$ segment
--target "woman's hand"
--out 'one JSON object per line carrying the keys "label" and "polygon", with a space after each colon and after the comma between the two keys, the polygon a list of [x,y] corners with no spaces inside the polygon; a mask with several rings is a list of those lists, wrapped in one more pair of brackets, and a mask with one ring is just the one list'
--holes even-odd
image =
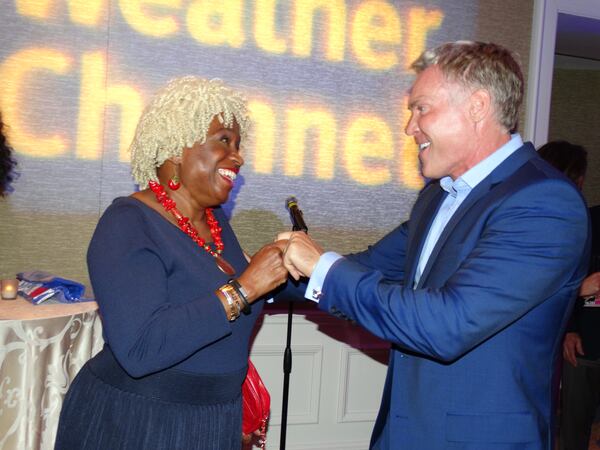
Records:
{"label": "woman's hand", "polygon": [[242,433],[242,444],[247,445],[249,444],[252,438],[252,435],[250,434],[246,434]]}
{"label": "woman's hand", "polygon": [[276,242],[271,244],[267,244],[255,253],[250,260],[250,264],[237,280],[246,292],[248,302],[251,303],[264,294],[268,293],[287,280],[288,272],[283,263],[283,248],[286,242]]}
{"label": "woman's hand", "polygon": [[245,447],[246,446],[250,444],[258,438],[259,439],[261,438],[261,434],[260,430],[256,430],[251,434],[246,434],[242,433],[242,443]]}

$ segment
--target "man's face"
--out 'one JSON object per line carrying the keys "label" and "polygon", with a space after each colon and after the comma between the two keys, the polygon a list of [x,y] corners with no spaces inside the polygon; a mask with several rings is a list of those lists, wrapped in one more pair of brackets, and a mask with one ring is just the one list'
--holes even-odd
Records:
{"label": "man's face", "polygon": [[405,130],[406,134],[414,137],[415,141],[419,147],[419,157],[421,164],[421,170],[424,177],[435,179],[450,176],[455,180],[472,166],[472,160],[475,156],[476,151],[474,129],[475,124],[469,118],[470,95],[460,85],[446,80],[438,67],[434,65],[429,67],[418,75],[411,89],[409,101],[409,108],[411,116]]}

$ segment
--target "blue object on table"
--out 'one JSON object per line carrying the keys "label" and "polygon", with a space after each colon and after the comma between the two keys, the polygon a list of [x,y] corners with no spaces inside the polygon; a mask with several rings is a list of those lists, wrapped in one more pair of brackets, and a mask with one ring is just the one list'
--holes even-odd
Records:
{"label": "blue object on table", "polygon": [[73,303],[94,300],[91,298],[87,298],[83,297],[85,289],[84,285],[75,281],[55,276],[49,273],[41,271],[29,271],[16,274],[19,281],[18,293],[36,305],[50,299],[63,303]]}

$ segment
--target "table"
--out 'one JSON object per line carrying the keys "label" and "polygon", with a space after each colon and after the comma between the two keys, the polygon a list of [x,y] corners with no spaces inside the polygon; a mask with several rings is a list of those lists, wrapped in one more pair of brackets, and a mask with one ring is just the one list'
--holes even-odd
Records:
{"label": "table", "polygon": [[53,449],[62,401],[71,381],[86,361],[100,351],[103,345],[101,322],[95,301],[70,304],[48,304],[34,305],[20,296],[16,300],[0,300],[0,450],[22,450]]}

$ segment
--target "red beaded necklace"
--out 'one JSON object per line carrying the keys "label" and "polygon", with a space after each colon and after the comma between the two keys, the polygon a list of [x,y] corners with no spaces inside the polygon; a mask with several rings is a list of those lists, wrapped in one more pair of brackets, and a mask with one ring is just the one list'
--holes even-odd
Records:
{"label": "red beaded necklace", "polygon": [[165,210],[174,216],[180,229],[186,233],[196,244],[214,257],[217,265],[220,270],[229,275],[235,275],[235,270],[221,255],[224,249],[224,245],[221,236],[222,229],[214,216],[212,208],[206,208],[205,211],[207,224],[216,250],[213,250],[210,246],[199,234],[197,230],[192,224],[189,218],[182,215],[177,208],[174,200],[169,197],[161,184],[155,181],[149,181],[149,187],[154,193],[158,202],[162,205]]}

